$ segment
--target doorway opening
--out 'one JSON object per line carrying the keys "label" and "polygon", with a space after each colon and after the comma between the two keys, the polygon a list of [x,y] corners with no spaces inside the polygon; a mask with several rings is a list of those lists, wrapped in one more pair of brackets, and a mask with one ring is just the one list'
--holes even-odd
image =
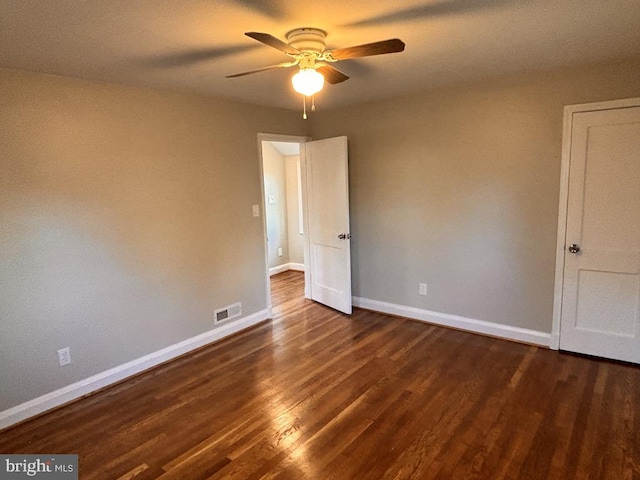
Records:
{"label": "doorway opening", "polygon": [[[323,304],[348,315],[352,313],[351,273],[348,170],[347,136],[311,141],[305,137],[293,137],[259,133],[258,137],[262,177],[264,242],[265,246],[265,286],[269,317],[273,315],[270,281],[271,274],[298,268],[304,270],[304,297]],[[285,179],[279,183],[270,172],[269,156],[287,158],[277,147],[288,153],[295,159],[295,172],[291,161],[289,187],[291,204],[298,206],[287,210],[287,170],[285,161],[277,168]],[[302,258],[295,252],[291,242],[302,239]],[[272,213],[279,211],[281,216],[286,214],[286,220],[276,219],[274,223]],[[285,150],[286,144],[294,144],[291,150]]]}
{"label": "doorway opening", "polygon": [[303,152],[303,145],[307,139],[303,137],[292,137],[263,134],[258,137],[262,172],[262,186],[264,207],[266,268],[267,274],[267,295],[270,315],[274,304],[272,288],[272,277],[287,272],[295,272],[298,277],[307,270],[305,258],[305,224],[303,202],[303,167],[301,163]]}

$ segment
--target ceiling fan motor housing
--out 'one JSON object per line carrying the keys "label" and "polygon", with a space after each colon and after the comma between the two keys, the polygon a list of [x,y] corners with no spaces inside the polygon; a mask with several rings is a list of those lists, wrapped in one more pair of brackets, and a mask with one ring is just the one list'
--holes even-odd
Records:
{"label": "ceiling fan motor housing", "polygon": [[325,31],[315,28],[304,27],[292,30],[286,34],[288,45],[302,52],[312,52],[320,54],[325,50],[325,38],[327,34]]}

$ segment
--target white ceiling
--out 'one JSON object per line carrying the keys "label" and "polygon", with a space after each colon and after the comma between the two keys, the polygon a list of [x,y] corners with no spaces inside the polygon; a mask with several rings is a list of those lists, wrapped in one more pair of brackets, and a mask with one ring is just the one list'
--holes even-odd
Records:
{"label": "white ceiling", "polygon": [[300,144],[291,142],[282,142],[270,141],[269,143],[282,155],[286,156],[293,155],[300,155]]}
{"label": "white ceiling", "polygon": [[286,32],[297,27],[316,27],[328,31],[327,48],[345,47],[396,37],[406,42],[406,52],[340,62],[337,67],[352,77],[340,85],[328,85],[316,100],[321,109],[402,95],[454,82],[470,81],[510,73],[539,71],[588,64],[620,61],[640,57],[640,0],[399,0],[381,3],[370,0],[323,0],[294,2],[277,0],[4,0],[0,1],[0,66],[104,81],[176,89],[235,99],[250,103],[296,109],[301,107],[301,99],[290,87],[291,70],[280,69],[229,80],[224,76],[288,60],[282,53],[242,35],[246,31],[267,32],[283,40]]}

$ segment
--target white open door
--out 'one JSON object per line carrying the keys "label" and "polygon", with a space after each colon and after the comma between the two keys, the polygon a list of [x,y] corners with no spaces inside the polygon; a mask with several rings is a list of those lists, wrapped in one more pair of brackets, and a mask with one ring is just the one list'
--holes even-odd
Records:
{"label": "white open door", "polygon": [[560,325],[560,349],[637,363],[640,363],[640,106],[604,110],[568,112],[565,142],[570,142],[566,150],[569,161],[565,243]]}
{"label": "white open door", "polygon": [[305,143],[307,219],[309,262],[309,287],[311,299],[348,314],[352,313],[349,210],[347,139],[345,136],[309,142]]}

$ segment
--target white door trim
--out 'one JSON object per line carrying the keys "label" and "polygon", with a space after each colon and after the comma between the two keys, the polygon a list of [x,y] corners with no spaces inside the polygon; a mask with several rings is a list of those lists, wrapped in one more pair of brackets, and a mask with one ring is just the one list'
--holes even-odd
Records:
{"label": "white door trim", "polygon": [[560,340],[561,307],[562,309],[565,253],[567,212],[568,206],[570,160],[571,146],[571,137],[574,113],[636,107],[640,106],[640,98],[632,98],[584,104],[564,106],[562,153],[561,168],[557,241],[556,248],[556,262],[552,329],[550,341],[550,349],[559,350]]}
{"label": "white door trim", "polygon": [[[261,194],[260,201],[262,221],[263,239],[265,254],[264,274],[266,289],[265,291],[268,314],[268,318],[272,318],[272,310],[270,280],[270,271],[268,263],[267,230],[264,200],[265,196],[264,183],[264,170],[262,144],[263,141],[272,141],[279,142],[300,143],[300,148],[301,168],[304,168],[302,161],[304,157],[304,144],[312,139],[310,137],[279,134],[263,133],[258,133],[257,138],[258,153],[260,172],[260,178]],[[304,258],[305,265],[308,263],[306,246],[305,245]],[[306,209],[305,207],[303,217],[306,218]],[[305,185],[302,186],[304,192]],[[306,277],[305,279],[305,289],[306,287]]]}

